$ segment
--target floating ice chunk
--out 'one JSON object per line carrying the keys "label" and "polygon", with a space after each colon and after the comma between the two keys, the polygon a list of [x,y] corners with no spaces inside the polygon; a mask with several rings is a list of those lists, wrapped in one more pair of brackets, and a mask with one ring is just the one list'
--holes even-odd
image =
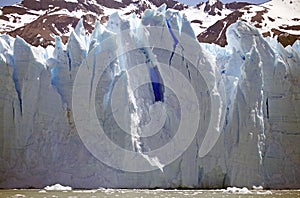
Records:
{"label": "floating ice chunk", "polygon": [[244,194],[252,194],[252,192],[245,187],[241,188],[235,187],[227,187],[227,189],[222,191],[225,193],[229,193]]}
{"label": "floating ice chunk", "polygon": [[252,189],[255,190],[263,190],[263,186],[257,186],[253,185]]}
{"label": "floating ice chunk", "polygon": [[271,194],[273,193],[269,190],[265,191],[260,191],[256,193],[259,194],[265,195],[268,194],[266,195]]}
{"label": "floating ice chunk", "polygon": [[11,197],[17,197],[15,198],[20,197],[27,197],[25,195],[21,194],[16,194],[13,196]]}
{"label": "floating ice chunk", "polygon": [[43,189],[50,191],[52,190],[57,191],[62,191],[71,190],[73,189],[69,186],[64,186],[60,184],[55,184],[51,186],[47,186]]}
{"label": "floating ice chunk", "polygon": [[47,191],[43,189],[41,190],[37,191],[40,193],[47,193]]}

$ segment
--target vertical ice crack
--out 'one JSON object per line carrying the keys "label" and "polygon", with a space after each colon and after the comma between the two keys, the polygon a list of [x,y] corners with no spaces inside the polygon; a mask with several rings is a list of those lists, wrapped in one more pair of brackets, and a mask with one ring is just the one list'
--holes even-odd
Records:
{"label": "vertical ice crack", "polygon": [[176,37],[176,36],[173,31],[170,24],[169,19],[166,19],[167,26],[170,33],[173,39],[173,50],[170,57],[169,62],[169,66],[171,66],[171,62],[173,57],[175,53],[176,48],[179,42],[177,38]]}
{"label": "vertical ice crack", "polygon": [[267,97],[266,102],[266,107],[267,115],[267,119],[269,119],[269,99]]}
{"label": "vertical ice crack", "polygon": [[94,57],[92,68],[92,74],[90,84],[89,99],[89,103],[90,103],[92,95],[93,85],[94,80],[95,76],[95,69],[97,57],[96,59],[96,54],[95,52]]}
{"label": "vertical ice crack", "polygon": [[[16,74],[17,76],[16,71],[14,71],[13,74],[13,79],[15,86],[15,87],[17,94],[19,103],[21,116],[22,116],[23,110],[22,103],[23,103],[22,101],[21,90]],[[14,70],[16,69],[15,67]]]}
{"label": "vertical ice crack", "polygon": [[71,73],[72,65],[71,67],[72,64],[69,50],[68,49],[66,54],[68,59],[68,63],[70,75],[70,80],[72,78]]}

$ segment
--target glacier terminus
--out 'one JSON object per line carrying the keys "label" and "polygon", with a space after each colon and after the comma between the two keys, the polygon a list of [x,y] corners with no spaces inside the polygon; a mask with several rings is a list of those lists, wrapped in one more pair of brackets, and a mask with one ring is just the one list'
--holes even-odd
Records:
{"label": "glacier terminus", "polygon": [[133,14],[121,17],[117,12],[111,15],[106,25],[96,22],[93,33],[87,35],[81,19],[70,35],[67,45],[63,43],[60,37],[56,37],[55,46],[35,47],[27,43],[20,37],[13,38],[7,35],[0,36],[0,188],[40,188],[56,183],[78,188],[223,188],[229,186],[247,187],[262,186],[269,188],[299,188],[300,179],[300,42],[296,41],[292,46],[284,47],[273,38],[263,38],[256,28],[242,21],[232,24],[227,30],[226,34],[228,45],[221,47],[215,44],[199,43],[186,16],[163,5],[159,8],[146,10],[140,18]]}

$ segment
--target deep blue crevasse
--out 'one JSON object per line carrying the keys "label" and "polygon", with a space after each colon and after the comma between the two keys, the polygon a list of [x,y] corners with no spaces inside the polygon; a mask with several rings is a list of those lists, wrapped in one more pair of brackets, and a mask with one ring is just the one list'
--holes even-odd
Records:
{"label": "deep blue crevasse", "polygon": [[173,47],[173,51],[170,57],[169,62],[169,66],[171,65],[171,61],[174,55],[176,47],[177,46],[179,42],[174,33],[171,27],[171,25],[168,19],[166,19],[167,26],[170,33],[172,37],[174,42]]}
{"label": "deep blue crevasse", "polygon": [[152,87],[155,99],[155,102],[161,101],[162,103],[164,100],[164,87],[163,83],[162,78],[158,70],[157,66],[150,68],[150,76],[152,84]]}

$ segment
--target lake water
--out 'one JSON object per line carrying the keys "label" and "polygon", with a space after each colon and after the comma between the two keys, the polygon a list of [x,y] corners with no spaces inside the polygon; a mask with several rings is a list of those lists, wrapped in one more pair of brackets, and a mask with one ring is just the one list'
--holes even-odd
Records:
{"label": "lake water", "polygon": [[100,189],[98,190],[83,190],[61,191],[30,190],[0,190],[0,198],[19,198],[23,197],[28,198],[67,198],[103,198],[107,197],[142,198],[201,198],[264,198],[300,198],[300,190],[285,190],[281,191],[277,190],[268,191],[264,190],[258,191],[251,191],[246,194],[240,193],[235,193],[225,192],[221,190],[134,190],[112,189]]}

